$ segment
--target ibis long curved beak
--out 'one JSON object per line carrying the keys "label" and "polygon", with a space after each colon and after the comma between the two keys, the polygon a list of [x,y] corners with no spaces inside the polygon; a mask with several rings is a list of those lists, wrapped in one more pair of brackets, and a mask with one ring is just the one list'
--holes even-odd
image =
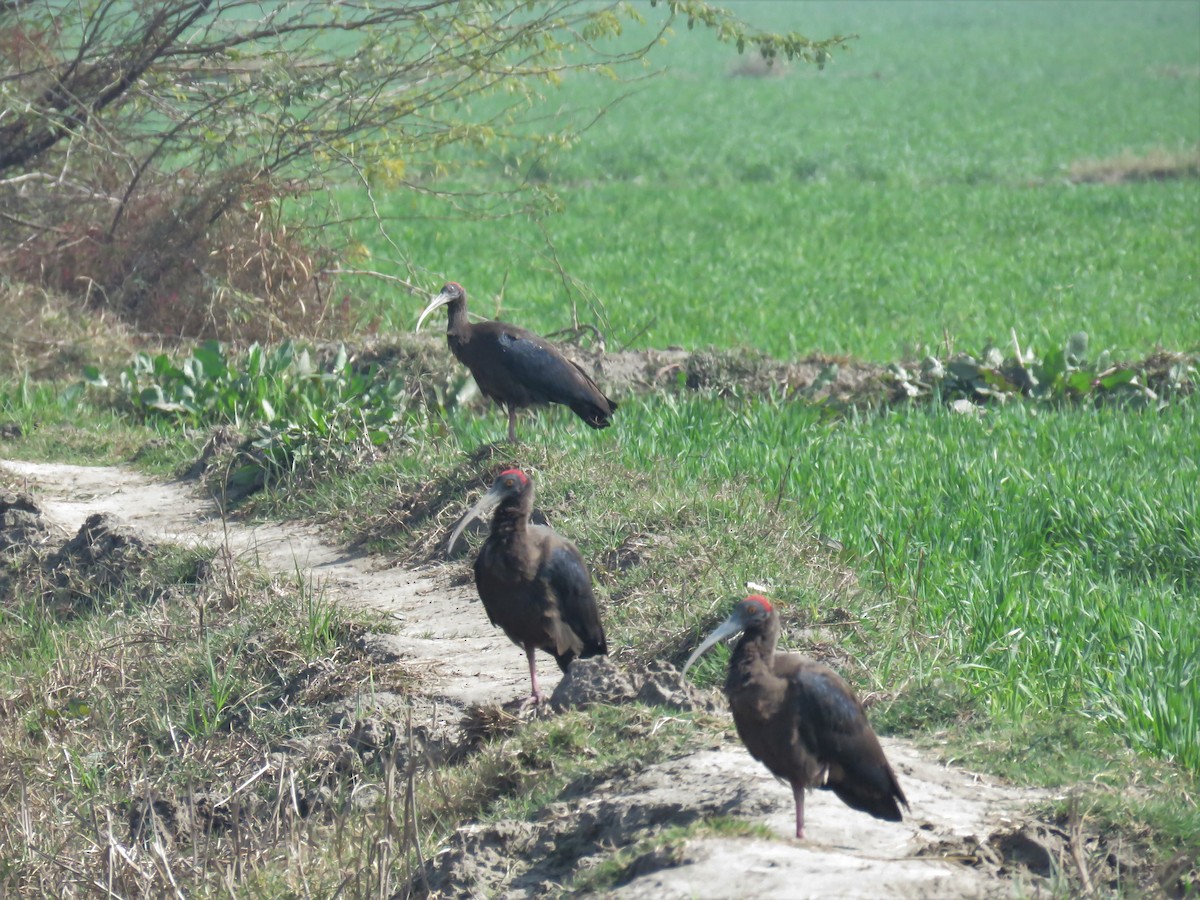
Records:
{"label": "ibis long curved beak", "polygon": [[419,331],[426,318],[434,311],[450,302],[451,296],[444,291],[433,298],[420,315],[416,326],[415,331]]}
{"label": "ibis long curved beak", "polygon": [[447,556],[452,556],[456,544],[463,531],[474,521],[482,517],[492,510],[499,502],[503,490],[498,484],[494,484],[464,515],[456,526],[449,539],[446,552]]}
{"label": "ibis long curved beak", "polygon": [[689,668],[701,655],[721,641],[744,630],[746,624],[740,605],[729,617],[710,633],[691,655],[685,664],[682,674],[685,676]]}

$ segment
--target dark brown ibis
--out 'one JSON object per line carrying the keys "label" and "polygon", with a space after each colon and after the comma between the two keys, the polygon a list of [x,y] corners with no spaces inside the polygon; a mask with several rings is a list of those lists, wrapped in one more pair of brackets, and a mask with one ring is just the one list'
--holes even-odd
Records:
{"label": "dark brown ibis", "polygon": [[607,645],[587,568],[577,548],[548,527],[530,523],[534,493],[532,481],[520,470],[510,469],[501,473],[488,491],[463,518],[450,537],[449,548],[451,552],[466,525],[495,506],[489,537],[485,541],[473,566],[477,590],[492,624],[501,628],[512,641],[526,650],[532,687],[531,702],[538,705],[543,698],[537,683],[535,651],[541,649],[551,653],[564,673],[573,659],[607,654]]}
{"label": "dark brown ibis", "polygon": [[739,603],[732,614],[701,643],[685,664],[684,674],[698,657],[721,640],[739,633],[743,634],[731,655],[725,688],[739,737],[753,757],[763,763],[776,777],[789,781],[795,797],[796,838],[804,839],[804,799],[806,789],[819,788],[833,791],[847,806],[886,821],[901,821],[900,805],[909,806],[860,702],[849,685],[834,670],[797,654],[775,652],[780,630],[779,616],[765,596],[751,595]]}
{"label": "dark brown ibis", "polygon": [[618,405],[602,393],[591,378],[550,343],[527,330],[498,321],[484,321],[473,324],[468,321],[465,291],[457,282],[448,282],[421,314],[416,329],[435,309],[448,306],[447,341],[452,352],[470,371],[482,393],[508,410],[508,441],[516,443],[516,413],[518,409],[555,403],[567,406],[591,428],[607,428]]}

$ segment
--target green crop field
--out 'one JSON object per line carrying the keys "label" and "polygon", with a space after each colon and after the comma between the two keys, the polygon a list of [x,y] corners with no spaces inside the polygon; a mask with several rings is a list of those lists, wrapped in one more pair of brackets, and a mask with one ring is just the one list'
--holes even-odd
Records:
{"label": "green crop field", "polygon": [[[1200,83],[1196,46],[1200,9],[1195,3],[1094,3],[1084,13],[1072,3],[749,3],[735,7],[746,19],[819,37],[852,32],[861,36],[823,72],[799,64],[777,78],[734,75],[746,61],[702,34],[677,33],[652,58],[662,74],[624,88],[578,75],[548,97],[546,120],[598,106],[627,91],[573,150],[537,163],[532,175],[560,196],[565,209],[539,226],[521,218],[474,223],[419,218],[446,210],[431,200],[400,192],[380,195],[390,237],[435,288],[442,279],[461,280],[483,314],[492,315],[503,284],[502,316],[546,332],[571,325],[573,299],[580,319],[600,325],[611,346],[751,346],[781,356],[838,352],[883,362],[931,345],[977,352],[990,340],[1007,346],[1012,328],[1024,346],[1046,347],[1078,329],[1119,354],[1145,353],[1159,343],[1180,349],[1200,347],[1200,179],[1098,185],[1071,183],[1072,166],[1132,153],[1194,154],[1200,141]],[[418,303],[366,284],[392,324],[411,327]],[[383,271],[397,255],[373,230],[361,235]],[[592,305],[565,292],[557,265],[596,292]],[[487,184],[489,160],[473,176]]]}
{"label": "green crop field", "polygon": [[[1200,553],[1200,463],[1195,455],[1200,421],[1192,405],[1151,413],[1076,410],[1053,413],[1019,407],[977,420],[931,406],[906,413],[828,421],[807,405],[756,400],[732,405],[711,398],[666,396],[623,405],[618,429],[598,435],[577,427],[568,414],[543,416],[522,428],[532,448],[519,455],[539,478],[539,502],[591,560],[639,534],[667,537],[670,551],[608,584],[615,645],[650,654],[666,649],[646,632],[649,607],[655,636],[689,629],[751,581],[769,584],[774,596],[819,618],[826,615],[811,587],[801,537],[814,532],[843,546],[840,554],[881,598],[864,611],[860,640],[847,635],[873,684],[903,693],[943,682],[962,684],[990,718],[1011,724],[1047,716],[1096,720],[1140,749],[1200,768]],[[497,437],[501,416],[454,415],[450,435],[429,434],[406,456],[357,476],[290,497],[292,512],[342,519],[395,486],[462,477],[462,451]],[[708,662],[714,680],[721,663]]]}
{"label": "green crop field", "polygon": [[[1068,176],[1079,162],[1142,154],[1195,154],[1200,140],[1200,5],[1187,3],[1088,4],[940,2],[746,5],[738,11],[768,27],[861,35],[824,73],[798,64],[778,76],[735,74],[747,61],[704,35],[675,34],[653,57],[659,74],[624,86],[576,75],[547,97],[546,121],[597,107],[626,91],[572,150],[538,162],[537,177],[562,198],[562,212],[540,219],[462,220],[425,194],[380,191],[389,243],[374,226],[360,233],[374,267],[402,273],[401,253],[432,288],[452,277],[474,292],[474,310],[549,333],[579,320],[597,325],[613,346],[749,346],[784,358],[819,352],[885,361],[931,348],[976,351],[1015,332],[1023,347],[1045,352],[1077,329],[1120,356],[1200,348],[1200,180],[1194,167],[1179,178],[1077,185]],[[1187,398],[1164,409],[1074,409],[1021,403],[992,407],[981,419],[946,414],[935,404],[829,420],[822,410],[773,398],[734,402],[702,395],[625,398],[612,433],[594,434],[555,414],[524,423],[531,446],[559,449],[531,462],[550,502],[573,487],[591,502],[561,526],[593,555],[636,534],[671,529],[696,554],[718,553],[721,563],[657,585],[671,592],[679,627],[693,628],[710,604],[754,579],[811,608],[803,561],[787,556],[787,536],[817,530],[839,542],[874,597],[862,653],[873,682],[921,687],[946,678],[997,719],[1015,723],[1030,711],[1099,720],[1129,743],[1200,771],[1200,581],[1199,418]],[[444,424],[412,431],[421,448],[380,468],[278,498],[285,508],[341,519],[390,478],[450,477],[473,449],[498,433],[496,417],[450,408]],[[410,329],[421,302],[364,280],[363,313],[383,311],[385,327]],[[485,190],[498,182],[497,161],[483,158],[458,183]],[[15,388],[2,406],[31,431],[45,404],[18,402]],[[623,644],[645,647],[647,622],[618,611]],[[775,551],[747,545],[740,532],[765,528]],[[74,438],[43,445],[41,452],[80,454]],[[694,515],[664,523],[651,512],[694,507]],[[366,198],[347,186],[340,201],[350,212]],[[343,420],[331,415],[319,440],[328,441]],[[121,441],[87,445],[112,453]]]}
{"label": "green crop field", "polygon": [[[361,237],[381,270],[402,251],[430,288],[454,278],[472,293],[475,311],[547,332],[570,326],[574,317],[599,326],[611,347],[752,347],[783,358],[818,352],[884,361],[925,352],[1010,347],[1010,334],[1042,353],[1079,329],[1119,357],[1200,347],[1200,115],[1200,4],[938,3],[742,4],[736,10],[752,22],[820,37],[854,32],[860,37],[824,71],[796,64],[777,76],[736,71],[748,63],[700,34],[675,33],[652,58],[660,73],[626,87],[576,76],[547,98],[547,122],[596,107],[627,91],[569,152],[538,161],[532,176],[562,199],[562,212],[541,220],[457,221],[431,198],[401,193],[382,196],[392,247],[368,230]],[[719,492],[723,482],[746,486],[751,499],[732,518],[757,516],[784,477],[789,518],[814,523],[847,544],[881,584],[899,580],[914,609],[910,627],[931,638],[910,644],[904,680],[952,672],[1002,718],[1069,710],[1104,720],[1138,746],[1199,766],[1200,522],[1195,454],[1200,428],[1194,410],[1155,414],[994,410],[984,423],[924,412],[819,427],[812,413],[770,405],[734,414],[718,400],[623,406],[614,450],[631,471],[668,471],[679,495]],[[1097,161],[1157,156],[1187,159],[1184,178],[1081,183],[1074,178]],[[365,283],[385,321],[411,328],[420,302]],[[580,453],[611,442],[554,428],[536,438]],[[484,159],[464,179],[486,188],[500,163]],[[564,288],[562,271],[587,287],[581,293]],[[727,582],[757,576],[745,562]],[[898,647],[880,633],[882,659]]]}

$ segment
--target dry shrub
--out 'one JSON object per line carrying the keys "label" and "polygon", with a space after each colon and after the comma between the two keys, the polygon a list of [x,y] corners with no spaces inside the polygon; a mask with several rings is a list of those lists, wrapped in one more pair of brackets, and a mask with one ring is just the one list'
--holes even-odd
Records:
{"label": "dry shrub", "polygon": [[[315,231],[299,234],[289,231],[281,212],[282,201],[298,191],[293,183],[275,183],[239,169],[226,171],[208,182],[185,171],[170,175],[146,173],[131,187],[119,180],[116,162],[93,162],[74,185],[37,180],[6,192],[5,203],[23,214],[4,223],[0,236],[11,250],[0,252],[0,275],[81,301],[89,310],[112,314],[139,331],[163,336],[269,341],[291,336],[336,338],[351,324],[345,302],[332,300],[333,283],[326,273],[333,252],[314,243]],[[55,222],[55,226],[32,232],[20,230],[19,221]]]}
{"label": "dry shrub", "polygon": [[1072,162],[1068,169],[1068,177],[1072,183],[1090,183],[1113,184],[1141,181],[1156,181],[1200,177],[1200,147],[1182,151],[1172,151],[1160,148],[1154,148],[1142,154],[1126,151],[1114,157],[1103,159],[1085,159]]}

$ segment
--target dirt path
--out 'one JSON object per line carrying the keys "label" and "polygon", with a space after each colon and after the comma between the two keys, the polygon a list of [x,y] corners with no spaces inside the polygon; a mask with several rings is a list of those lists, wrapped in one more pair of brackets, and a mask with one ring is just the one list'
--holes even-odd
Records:
{"label": "dirt path", "polygon": [[[552,873],[545,868],[546,842],[565,848],[590,826],[600,847],[631,842],[641,826],[691,822],[698,816],[736,813],[765,823],[780,840],[709,838],[690,841],[680,859],[639,861],[615,895],[628,898],[825,897],[981,897],[1044,894],[1048,883],[1014,861],[1039,869],[1055,855],[1022,810],[1041,795],[1000,786],[974,774],[932,762],[905,741],[883,741],[912,805],[912,814],[900,825],[880,822],[848,809],[826,791],[812,793],[806,811],[811,838],[802,843],[789,839],[792,823],[791,791],[776,781],[728,735],[715,748],[652,766],[634,775],[597,787],[557,819],[552,812],[537,826],[517,822],[464,827],[438,862],[445,890],[475,894],[482,882],[494,896],[534,896]],[[351,553],[325,543],[314,529],[293,524],[248,526],[235,521],[223,523],[212,501],[198,494],[194,483],[158,482],[127,469],[0,460],[0,473],[36,495],[45,512],[69,537],[94,512],[111,512],[154,539],[217,545],[227,539],[234,554],[252,554],[265,569],[287,575],[299,570],[340,600],[377,609],[398,620],[398,635],[388,639],[394,652],[426,669],[427,693],[454,706],[511,700],[529,689],[522,653],[489,624],[471,587],[450,588],[447,570],[405,571],[378,557]],[[560,677],[554,666],[544,666],[545,688],[551,691]],[[535,842],[511,837],[540,828]]]}
{"label": "dirt path", "polygon": [[[388,639],[395,651],[428,666],[427,679],[436,696],[462,705],[516,696],[528,689],[523,654],[488,623],[472,588],[450,588],[444,572],[410,572],[390,567],[386,559],[344,550],[322,541],[315,529],[295,523],[246,525],[232,520],[223,524],[215,502],[201,495],[193,482],[157,482],[128,469],[0,460],[0,469],[28,482],[28,489],[38,497],[47,515],[61,526],[65,536],[73,535],[88,516],[99,511],[115,514],[131,526],[153,538],[187,545],[197,543],[218,546],[227,538],[233,554],[252,557],[267,570],[285,575],[301,571],[317,586],[345,601],[376,609],[403,622],[400,635]],[[552,691],[559,674],[548,667],[544,683]],[[446,639],[456,640],[463,653],[446,654]]]}

